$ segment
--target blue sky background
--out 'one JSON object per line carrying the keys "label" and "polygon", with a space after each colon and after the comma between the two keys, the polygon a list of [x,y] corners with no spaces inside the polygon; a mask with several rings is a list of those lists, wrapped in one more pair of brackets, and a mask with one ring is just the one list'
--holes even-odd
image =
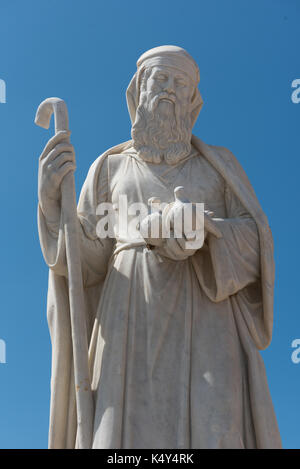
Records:
{"label": "blue sky background", "polygon": [[92,160],[109,147],[130,138],[130,123],[125,100],[125,90],[135,70],[135,63],[140,54],[152,47],[164,44],[175,44],[186,48],[199,64],[201,77],[200,88],[205,103],[193,132],[208,143],[225,146],[234,152],[245,169],[269,218],[275,241],[276,271],[275,316],[273,341],[268,350],[263,353],[271,392],[285,448],[300,448],[300,366],[291,362],[291,341],[300,336],[299,285],[300,250],[299,245],[299,138],[300,106],[291,102],[291,81],[300,77],[299,42],[300,0],[150,0],[108,0],[0,0],[0,77],[7,83],[7,104],[0,104],[1,205],[2,209],[0,238],[1,254],[0,284],[1,292],[0,336],[7,343],[7,364],[0,364],[0,448],[46,448],[47,442],[49,404],[50,358],[51,350],[46,318],[47,269],[40,251],[36,222],[38,156],[53,131],[44,131],[33,124],[36,107],[45,97],[58,96],[65,99],[69,108],[72,137],[77,159],[76,185],[78,194]]}

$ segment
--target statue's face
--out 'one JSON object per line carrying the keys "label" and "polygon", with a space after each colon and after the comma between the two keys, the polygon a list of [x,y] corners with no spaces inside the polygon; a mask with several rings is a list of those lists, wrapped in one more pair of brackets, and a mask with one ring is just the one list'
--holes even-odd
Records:
{"label": "statue's face", "polygon": [[[162,92],[162,98],[159,100],[165,103],[174,104],[177,99],[181,105],[188,104],[191,102],[192,95],[194,88],[190,79],[185,73],[173,68],[165,66],[161,67],[152,67],[151,73],[146,83],[146,92],[152,95],[160,95]],[[163,97],[165,93],[167,97]]]}
{"label": "statue's face", "polygon": [[168,164],[175,164],[188,155],[191,149],[191,134],[192,130],[191,111],[191,106],[192,98],[195,88],[189,76],[183,72],[174,68],[166,66],[156,66],[145,70],[141,82],[139,103],[136,114],[136,119],[132,128],[132,135],[135,148],[144,159],[150,162],[158,163],[164,158]]}

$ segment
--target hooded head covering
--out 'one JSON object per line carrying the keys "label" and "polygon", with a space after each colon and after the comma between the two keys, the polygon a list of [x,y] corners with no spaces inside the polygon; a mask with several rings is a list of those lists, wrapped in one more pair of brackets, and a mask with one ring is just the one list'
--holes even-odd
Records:
{"label": "hooded head covering", "polygon": [[136,112],[139,102],[141,78],[145,69],[157,66],[166,66],[177,69],[187,74],[194,84],[195,88],[195,91],[192,98],[192,106],[191,111],[192,125],[194,125],[203,104],[202,98],[198,89],[198,85],[200,78],[199,68],[193,58],[181,47],[170,45],[160,46],[147,51],[137,60],[137,71],[133,77],[127,89],[126,96],[128,108],[132,124],[135,122]]}

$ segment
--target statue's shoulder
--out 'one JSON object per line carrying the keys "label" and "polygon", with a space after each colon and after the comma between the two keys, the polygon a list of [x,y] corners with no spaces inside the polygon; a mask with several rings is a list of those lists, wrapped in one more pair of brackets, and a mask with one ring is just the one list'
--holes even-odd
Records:
{"label": "statue's shoulder", "polygon": [[238,160],[230,150],[225,147],[208,144],[204,142],[200,139],[193,135],[192,140],[193,145],[198,149],[200,153],[204,155],[208,160],[211,163],[216,167],[225,178],[228,181],[232,180],[242,182],[244,186],[247,186],[247,188],[251,193],[254,197],[254,191],[249,179],[244,170],[242,166]]}
{"label": "statue's shoulder", "polygon": [[89,173],[91,174],[95,174],[96,173],[100,170],[103,165],[106,166],[108,157],[112,156],[117,158],[123,156],[124,152],[132,145],[132,141],[130,139],[129,141],[123,142],[122,143],[108,149],[103,153],[99,155],[95,161],[94,161],[90,167]]}
{"label": "statue's shoulder", "polygon": [[97,158],[91,165],[81,191],[81,200],[88,194],[93,194],[98,187],[106,184],[107,179],[108,165],[108,161],[109,157],[123,157],[124,152],[132,145],[132,141],[127,141],[108,149]]}
{"label": "statue's shoulder", "polygon": [[132,140],[128,140],[128,141],[120,143],[110,148],[100,155],[98,157],[91,166],[91,170],[93,167],[94,171],[99,165],[102,166],[102,164],[106,161],[109,156],[114,156],[118,158],[118,157],[123,155],[125,151],[132,146]]}
{"label": "statue's shoulder", "polygon": [[235,165],[237,168],[242,169],[242,167],[238,160],[232,152],[227,148],[223,146],[211,145],[210,143],[208,146],[214,151],[218,153],[218,154],[224,161],[224,162],[228,164],[229,163]]}
{"label": "statue's shoulder", "polygon": [[253,188],[246,173],[238,159],[235,156],[228,148],[221,146],[210,145],[211,148],[218,153],[223,160],[225,165],[235,173],[251,191],[253,194],[254,192]]}

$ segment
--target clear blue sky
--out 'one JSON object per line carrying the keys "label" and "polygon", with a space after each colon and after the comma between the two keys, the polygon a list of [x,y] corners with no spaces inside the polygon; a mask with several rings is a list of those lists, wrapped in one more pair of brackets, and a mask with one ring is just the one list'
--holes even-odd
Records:
{"label": "clear blue sky", "polygon": [[263,353],[270,387],[285,448],[300,448],[300,366],[291,362],[291,341],[300,337],[299,284],[300,249],[298,244],[299,216],[299,140],[300,106],[291,102],[291,81],[300,77],[299,42],[300,0],[184,0],[117,0],[0,0],[0,78],[7,82],[7,104],[0,104],[1,205],[2,209],[0,286],[1,290],[0,338],[7,343],[7,364],[0,364],[0,448],[42,448],[47,446],[51,351],[46,318],[47,269],[40,252],[36,223],[38,155],[51,133],[35,126],[33,122],[37,106],[45,97],[58,96],[67,100],[78,169],[76,174],[77,194],[93,160],[106,149],[130,137],[130,122],[126,107],[125,90],[135,70],[136,59],[148,48],[164,44],[175,44],[186,48],[199,64],[201,76],[200,88],[205,103],[193,132],[208,143],[226,146],[234,152],[244,167],[269,218],[275,241],[276,271],[275,313],[274,335],[271,346]]}

